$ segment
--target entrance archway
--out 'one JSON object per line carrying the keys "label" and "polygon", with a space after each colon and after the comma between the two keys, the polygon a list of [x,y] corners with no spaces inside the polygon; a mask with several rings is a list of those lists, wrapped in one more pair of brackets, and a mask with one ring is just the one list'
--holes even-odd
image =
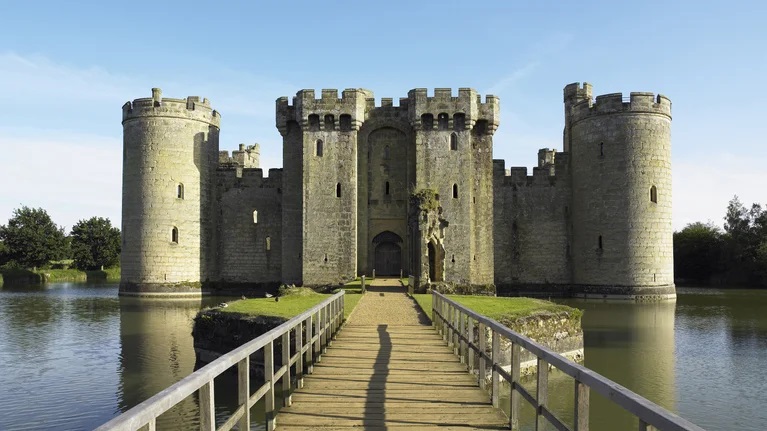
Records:
{"label": "entrance archway", "polygon": [[444,252],[440,246],[431,241],[427,243],[428,253],[429,275],[430,282],[439,282],[443,281],[444,267],[443,269],[444,259]]}
{"label": "entrance archway", "polygon": [[390,231],[385,231],[375,236],[373,240],[375,246],[374,263],[374,267],[377,275],[387,276],[394,275],[399,276],[401,269],[402,271],[401,246],[402,240],[400,236]]}

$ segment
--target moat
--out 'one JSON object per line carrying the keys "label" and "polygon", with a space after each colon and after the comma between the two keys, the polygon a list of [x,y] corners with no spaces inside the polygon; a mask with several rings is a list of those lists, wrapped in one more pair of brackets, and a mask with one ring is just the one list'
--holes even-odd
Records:
{"label": "moat", "polygon": [[[91,429],[192,372],[195,360],[191,334],[191,319],[201,306],[200,301],[157,301],[117,297],[117,284],[60,283],[42,287],[0,288],[0,401],[0,429]],[[628,304],[563,301],[569,305],[587,309],[584,318],[585,365],[709,430],[759,430],[767,423],[767,383],[760,377],[767,366],[767,316],[762,312],[767,304],[767,290],[678,289],[677,303]],[[626,429],[625,418],[604,406],[608,403],[592,394],[592,429]],[[159,429],[186,429],[195,424],[196,408],[191,401],[161,418]],[[553,377],[551,390],[553,407],[565,403],[554,395],[558,392],[570,394],[572,383]],[[219,303],[221,299],[205,298],[204,305]],[[217,382],[217,389],[224,391],[228,382]]]}

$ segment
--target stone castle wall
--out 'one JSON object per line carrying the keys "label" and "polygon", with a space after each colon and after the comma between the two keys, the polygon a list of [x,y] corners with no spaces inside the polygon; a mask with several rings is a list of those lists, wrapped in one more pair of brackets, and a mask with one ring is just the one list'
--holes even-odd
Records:
{"label": "stone castle wall", "polygon": [[[283,170],[271,170],[266,178],[258,167],[260,147],[242,145],[231,154],[218,151],[219,115],[201,98],[163,99],[156,89],[152,98],[135,100],[124,105],[123,286],[206,283],[335,285],[362,274],[371,275],[392,252],[401,253],[399,267],[422,283],[441,282],[463,286],[496,285],[505,295],[533,291],[564,294],[669,296],[674,294],[671,217],[670,100],[647,93],[611,94],[592,99],[591,85],[569,84],[565,89],[564,151],[540,150],[539,164],[529,177],[526,167],[506,170],[504,161],[492,160],[493,134],[498,126],[499,101],[491,95],[483,99],[472,89],[436,89],[430,97],[425,89],[414,89],[396,105],[385,97],[379,106],[368,89],[323,90],[318,98],[313,90],[300,90],[293,99],[279,98],[276,104],[277,127],[283,137]],[[439,194],[435,206],[427,210],[416,206],[409,197],[427,188]],[[183,183],[183,198],[176,194]]]}
{"label": "stone castle wall", "polygon": [[282,169],[270,169],[268,177],[264,178],[262,169],[220,168],[217,172],[217,199],[219,211],[217,258],[216,267],[217,281],[229,284],[279,284],[282,278]]}
{"label": "stone castle wall", "polygon": [[589,98],[576,103],[571,110],[570,129],[572,150],[573,224],[573,282],[578,285],[623,286],[657,288],[659,292],[673,291],[673,257],[671,211],[670,102],[667,98],[649,93],[633,93],[625,100],[621,94],[611,94],[597,97],[594,102]]}
{"label": "stone castle wall", "polygon": [[219,115],[206,100],[195,97],[184,99],[163,99],[159,89],[154,89],[152,98],[138,99],[123,105],[124,150],[123,158],[122,249],[122,285],[198,284],[211,276],[207,266],[215,222],[213,210],[213,173],[218,161]]}

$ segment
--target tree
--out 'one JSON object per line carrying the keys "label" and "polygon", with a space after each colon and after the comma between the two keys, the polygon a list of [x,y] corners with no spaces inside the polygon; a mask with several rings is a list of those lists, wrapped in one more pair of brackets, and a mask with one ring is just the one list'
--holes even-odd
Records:
{"label": "tree", "polygon": [[87,220],[81,220],[73,226],[71,234],[71,248],[75,267],[84,270],[96,269],[113,266],[118,263],[121,247],[120,229],[112,226],[109,218],[93,217]]}
{"label": "tree", "polygon": [[63,229],[55,224],[45,210],[41,208],[34,209],[24,206],[19,209],[15,209],[11,218],[6,226],[0,226],[0,238],[7,250],[5,255],[8,260],[24,267],[37,267],[45,264],[52,260],[59,260],[64,257],[66,246],[66,239]]}
{"label": "tree", "polygon": [[682,279],[694,280],[706,283],[714,275],[722,271],[722,264],[723,234],[719,228],[711,223],[706,224],[699,222],[686,225],[680,232],[675,232],[673,236],[675,271],[676,276]]}

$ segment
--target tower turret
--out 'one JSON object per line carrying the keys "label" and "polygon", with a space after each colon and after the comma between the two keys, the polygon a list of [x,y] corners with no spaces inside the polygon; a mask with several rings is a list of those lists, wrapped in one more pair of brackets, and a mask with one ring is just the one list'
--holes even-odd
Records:
{"label": "tower turret", "polygon": [[367,99],[373,95],[370,91],[361,89],[345,89],[340,99],[336,89],[322,89],[320,98],[315,98],[315,90],[300,90],[290,105],[286,96],[276,101],[277,127],[283,137],[284,174],[283,179],[284,196],[283,203],[283,277],[285,282],[318,285],[334,284],[357,275],[357,156],[358,152],[357,133],[365,119]]}
{"label": "tower turret", "polygon": [[426,89],[412,89],[408,95],[408,117],[413,129],[415,142],[416,191],[432,190],[440,196],[439,203],[443,213],[438,224],[430,214],[419,216],[417,239],[412,248],[420,260],[419,282],[427,280],[439,282],[444,281],[467,285],[484,285],[493,283],[493,250],[492,233],[493,207],[492,136],[499,124],[499,99],[489,94],[483,103],[481,96],[471,88],[460,88],[456,97],[449,88],[436,88],[432,97],[428,96]]}
{"label": "tower turret", "polygon": [[155,290],[166,291],[170,285],[175,290],[184,285],[197,287],[192,291],[199,293],[199,283],[209,278],[207,251],[212,240],[214,186],[212,176],[218,161],[220,114],[212,109],[207,99],[192,97],[181,99],[163,98],[160,89],[154,88],[151,98],[136,99],[123,105],[123,183],[122,228],[123,232],[121,294],[128,294]]}
{"label": "tower turret", "polygon": [[645,297],[674,297],[671,209],[671,155],[670,146],[671,102],[666,96],[632,92],[628,98],[619,93],[598,96],[595,101],[590,98],[590,87],[579,88],[573,84],[565,88],[566,115],[571,143],[573,254],[573,282],[587,294],[609,294]]}

